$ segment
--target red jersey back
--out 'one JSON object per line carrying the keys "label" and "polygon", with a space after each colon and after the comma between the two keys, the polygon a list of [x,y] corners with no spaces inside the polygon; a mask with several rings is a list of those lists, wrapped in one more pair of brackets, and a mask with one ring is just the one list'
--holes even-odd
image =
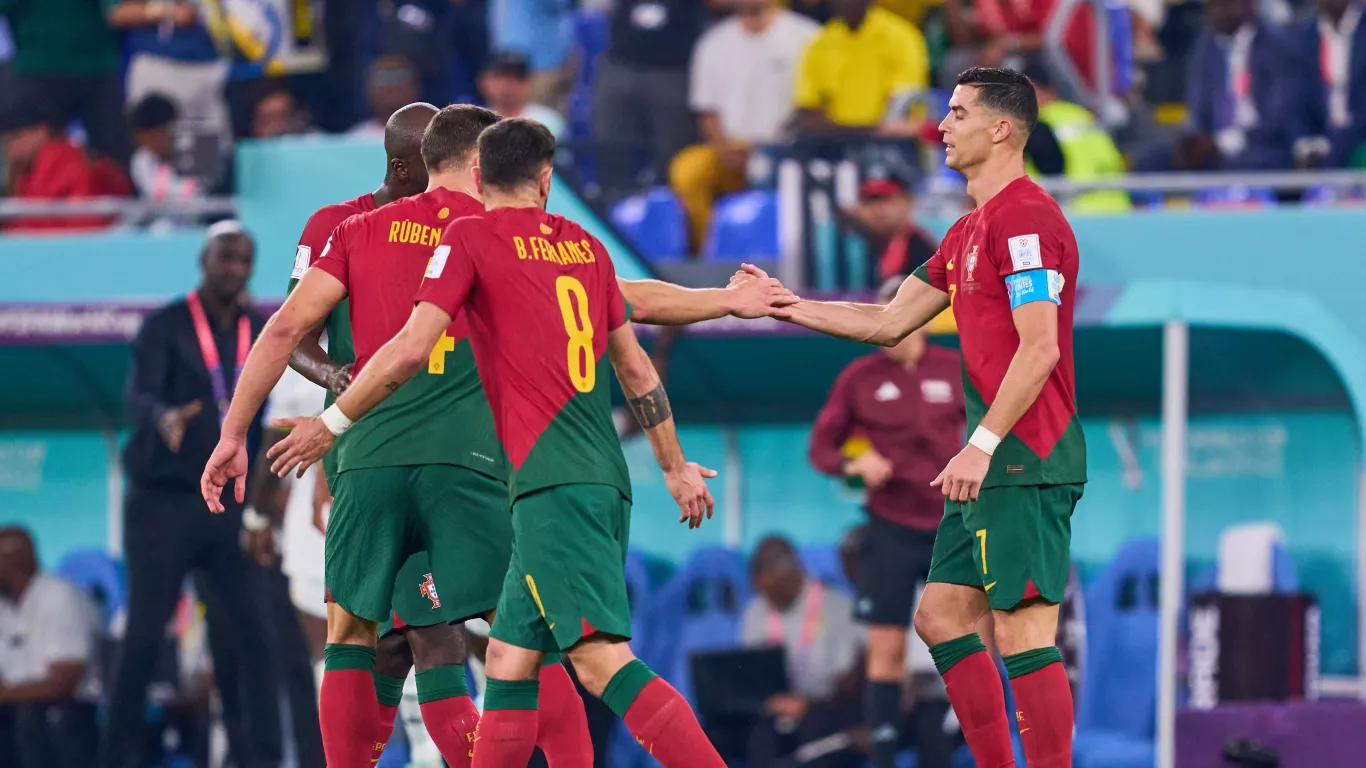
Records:
{"label": "red jersey back", "polygon": [[986,204],[959,220],[946,234],[936,255],[914,274],[949,294],[963,353],[967,430],[974,430],[996,396],[1019,343],[1013,315],[1014,308],[1033,300],[1048,300],[1058,305],[1058,361],[1037,397],[995,452],[983,487],[998,485],[1066,484],[1086,482],[1085,442],[1076,410],[1073,349],[1074,314],[1079,257],[1075,237],[1059,206],[1042,188],[1023,176],[1009,184]]}
{"label": "red jersey back", "polygon": [[[501,479],[506,478],[506,462],[494,434],[492,416],[475,368],[464,316],[457,314],[432,352],[427,368],[354,426],[338,446],[339,471],[365,467],[448,463],[462,465]],[[412,302],[434,248],[441,242],[442,228],[453,219],[483,213],[483,205],[466,194],[438,188],[348,219],[335,230],[316,267],[327,272],[347,286],[358,373],[376,352],[402,329],[412,311]]]}
{"label": "red jersey back", "polygon": [[514,498],[543,488],[565,484],[608,484],[630,499],[629,477],[611,414],[608,333],[625,324],[628,312],[605,247],[572,221],[533,208],[500,208],[449,225],[434,256],[416,300],[433,303],[455,317],[463,307],[469,320],[477,366],[492,405],[499,436],[512,466],[511,485]]}

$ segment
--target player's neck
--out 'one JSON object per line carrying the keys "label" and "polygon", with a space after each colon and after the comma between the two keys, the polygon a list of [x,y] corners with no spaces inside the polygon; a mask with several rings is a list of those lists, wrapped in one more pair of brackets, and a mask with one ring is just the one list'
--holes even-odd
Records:
{"label": "player's neck", "polygon": [[1002,158],[993,158],[979,166],[967,181],[967,193],[974,202],[977,208],[981,208],[1012,182],[1026,175],[1022,154],[1012,154]]}
{"label": "player's neck", "polygon": [[444,189],[465,194],[479,200],[480,196],[472,175],[467,170],[434,174],[429,177],[428,192],[438,189]]}
{"label": "player's neck", "polygon": [[236,320],[241,309],[240,297],[223,297],[207,286],[201,285],[198,293],[207,313],[213,316],[222,327],[228,327]]}
{"label": "player's neck", "polygon": [[507,208],[543,208],[538,192],[532,191],[517,193],[507,193],[486,191],[484,201],[486,209]]}

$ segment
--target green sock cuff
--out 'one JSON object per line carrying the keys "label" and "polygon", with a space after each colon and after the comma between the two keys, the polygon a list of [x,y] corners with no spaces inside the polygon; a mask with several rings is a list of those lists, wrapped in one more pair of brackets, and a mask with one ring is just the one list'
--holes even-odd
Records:
{"label": "green sock cuff", "polygon": [[350,644],[329,643],[325,645],[324,655],[325,671],[356,670],[372,672],[377,650],[373,647]]}
{"label": "green sock cuff", "polygon": [[400,704],[406,679],[374,673],[373,677],[378,701],[382,706],[395,707]]}
{"label": "green sock cuff", "polygon": [[419,703],[424,704],[435,701],[469,695],[465,665],[446,665],[418,672],[415,676]]}
{"label": "green sock cuff", "polygon": [[561,652],[555,652],[551,653],[546,653],[543,658],[541,665],[542,668],[554,664],[558,664],[562,663],[563,656]]}
{"label": "green sock cuff", "polygon": [[1060,650],[1056,645],[1043,648],[1035,649],[1012,655],[1003,657],[1008,678],[1012,680],[1039,670],[1053,663],[1062,663],[1062,658]]}
{"label": "green sock cuff", "polygon": [[538,710],[539,680],[502,680],[489,678],[486,684],[484,700],[485,710]]}
{"label": "green sock cuff", "polygon": [[619,718],[625,718],[626,713],[646,685],[658,677],[643,661],[635,659],[618,670],[605,687],[601,699]]}
{"label": "green sock cuff", "polygon": [[985,651],[985,646],[976,632],[932,646],[929,651],[939,674],[943,675],[962,660],[975,653]]}

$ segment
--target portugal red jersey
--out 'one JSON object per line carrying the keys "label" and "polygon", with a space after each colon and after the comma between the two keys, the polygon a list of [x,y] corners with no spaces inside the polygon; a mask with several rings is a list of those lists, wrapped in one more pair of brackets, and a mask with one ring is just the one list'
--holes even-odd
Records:
{"label": "portugal red jersey", "polygon": [[450,224],[435,252],[416,301],[433,303],[455,317],[464,308],[470,324],[476,362],[493,410],[499,436],[512,466],[512,494],[518,496],[557,484],[610,484],[630,499],[629,477],[610,411],[611,369],[607,359],[608,333],[626,323],[627,309],[605,246],[573,222],[537,208],[501,208]]}

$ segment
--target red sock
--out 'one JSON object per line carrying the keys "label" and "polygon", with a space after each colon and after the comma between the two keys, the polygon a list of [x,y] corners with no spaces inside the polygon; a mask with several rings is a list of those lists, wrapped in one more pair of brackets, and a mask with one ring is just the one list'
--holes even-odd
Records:
{"label": "red sock", "polygon": [[372,762],[377,762],[387,745],[388,741],[392,736],[398,710],[398,706],[390,706],[378,703],[379,719],[375,734],[371,757]]}
{"label": "red sock", "polygon": [[675,689],[662,679],[654,678],[641,689],[639,694],[627,710],[623,719],[629,731],[664,768],[727,768],[725,764],[703,731],[688,703]]}
{"label": "red sock", "polygon": [[539,715],[536,745],[542,750],[551,768],[592,768],[594,763],[594,750],[588,730],[583,700],[563,664],[553,663],[541,667],[539,674]]}
{"label": "red sock", "polygon": [[351,669],[334,669],[325,671],[321,692],[319,709],[320,723],[325,755],[329,768],[370,768],[375,746],[375,724],[378,718],[376,694],[372,675],[369,670]]}
{"label": "red sock", "polygon": [[1072,768],[1073,702],[1070,687],[1064,666],[1061,662],[1054,662],[1035,671],[1015,678],[1010,681],[1015,697],[1020,734],[1029,768]]}
{"label": "red sock", "polygon": [[532,757],[537,729],[538,714],[536,710],[520,709],[487,709],[479,722],[474,744],[472,768],[524,768]]}
{"label": "red sock", "polygon": [[[1004,692],[998,670],[991,656],[986,651],[978,651],[965,657],[942,674],[948,696],[978,768],[1014,768],[1015,762],[1004,703]],[[1029,768],[1040,768],[1031,762]]]}
{"label": "red sock", "polygon": [[425,727],[447,764],[452,768],[470,768],[476,731],[480,719],[478,711],[469,695],[431,701],[421,704],[421,711]]}

